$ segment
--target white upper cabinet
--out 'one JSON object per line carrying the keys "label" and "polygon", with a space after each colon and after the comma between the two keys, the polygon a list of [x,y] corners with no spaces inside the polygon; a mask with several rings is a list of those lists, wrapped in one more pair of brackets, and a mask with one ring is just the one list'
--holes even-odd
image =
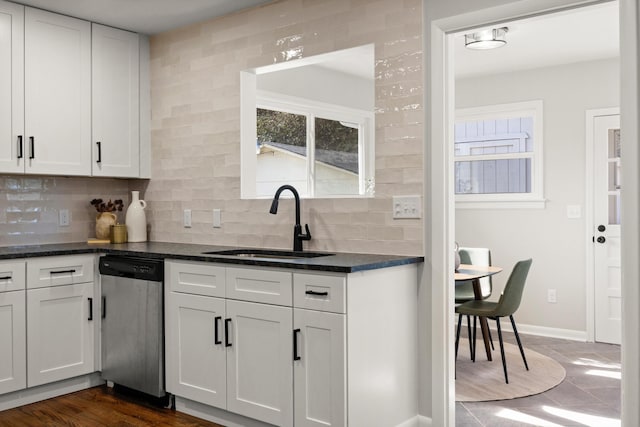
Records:
{"label": "white upper cabinet", "polygon": [[140,140],[139,135],[139,38],[138,34],[92,23],[92,118],[93,148],[92,175],[97,176],[124,177],[136,177],[140,176],[139,157]]}
{"label": "white upper cabinet", "polygon": [[91,24],[85,21],[36,9],[25,8],[25,140],[27,159],[26,172],[40,174],[91,175]]}
{"label": "white upper cabinet", "polygon": [[0,0],[0,172],[9,173],[23,173],[25,168],[24,135],[24,45],[23,41],[24,29],[24,6],[18,5]]}

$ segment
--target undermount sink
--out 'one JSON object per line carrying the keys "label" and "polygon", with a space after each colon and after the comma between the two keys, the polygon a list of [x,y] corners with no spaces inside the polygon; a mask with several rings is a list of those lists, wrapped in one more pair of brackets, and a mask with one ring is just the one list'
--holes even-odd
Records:
{"label": "undermount sink", "polygon": [[232,256],[246,258],[294,259],[314,258],[335,255],[331,253],[293,251],[266,249],[233,249],[231,250],[227,250],[204,252],[202,253],[206,255],[219,255]]}

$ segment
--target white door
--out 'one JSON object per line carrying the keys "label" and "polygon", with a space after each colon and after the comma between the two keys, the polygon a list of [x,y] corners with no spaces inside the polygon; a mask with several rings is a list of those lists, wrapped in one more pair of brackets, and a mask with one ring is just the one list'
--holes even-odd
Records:
{"label": "white door", "polygon": [[9,173],[20,173],[24,172],[24,47],[24,7],[17,4],[0,1],[0,172]]}
{"label": "white door", "polygon": [[620,185],[620,119],[618,114],[594,116],[593,128],[594,166],[594,186],[593,190],[594,220],[593,226],[595,310],[595,341],[620,344],[621,340],[621,280]]}
{"label": "white door", "polygon": [[227,410],[282,427],[293,426],[293,351],[292,308],[265,304],[227,300],[227,319],[231,321],[227,326],[229,331],[227,353]]}
{"label": "white door", "polygon": [[0,394],[22,389],[26,388],[26,337],[25,314],[25,290],[5,292],[0,292]]}
{"label": "white door", "polygon": [[301,309],[294,309],[294,347],[294,388],[296,393],[295,404],[295,427],[345,426],[347,422],[346,417],[346,348],[345,339],[346,315]]}
{"label": "white door", "polygon": [[27,359],[28,374],[27,383],[30,387],[94,372],[94,320],[96,313],[93,306],[94,288],[93,282],[81,284],[57,286],[27,290],[27,345],[29,349]]}
{"label": "white door", "polygon": [[139,177],[139,38],[137,34],[92,23],[92,117],[93,151],[92,172],[93,176]]}
{"label": "white door", "polygon": [[42,174],[91,175],[91,27],[89,22],[32,8],[25,8],[25,153],[27,157],[26,172]]}
{"label": "white door", "polygon": [[166,352],[167,392],[220,408],[226,408],[226,352],[224,332],[225,299],[173,292],[168,295],[166,311]]}

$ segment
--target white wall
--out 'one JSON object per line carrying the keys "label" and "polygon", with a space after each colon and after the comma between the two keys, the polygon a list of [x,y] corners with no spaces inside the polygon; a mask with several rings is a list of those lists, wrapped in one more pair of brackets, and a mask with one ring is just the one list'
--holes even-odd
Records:
{"label": "white wall", "polygon": [[[456,109],[539,99],[543,100],[544,116],[544,194],[547,201],[545,209],[455,209],[456,240],[462,246],[490,247],[494,264],[505,268],[504,272],[494,277],[493,299],[497,299],[515,262],[531,257],[534,261],[526,286],[522,304],[516,316],[518,324],[564,329],[586,333],[585,253],[591,237],[585,235],[586,226],[584,216],[586,191],[585,184],[585,110],[619,106],[619,62],[613,59],[476,78],[463,79],[456,82]],[[566,213],[567,205],[580,205],[584,215],[579,219],[568,219]],[[552,304],[547,302],[547,289],[556,289],[558,303]]]}

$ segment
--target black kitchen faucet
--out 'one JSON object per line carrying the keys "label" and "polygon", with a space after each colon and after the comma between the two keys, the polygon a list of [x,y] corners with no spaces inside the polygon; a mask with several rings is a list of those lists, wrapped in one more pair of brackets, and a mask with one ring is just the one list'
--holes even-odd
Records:
{"label": "black kitchen faucet", "polygon": [[281,192],[285,190],[289,190],[293,193],[295,200],[295,220],[293,240],[293,251],[303,251],[302,240],[311,240],[311,235],[308,224],[305,224],[306,233],[302,234],[302,228],[300,222],[300,199],[297,191],[292,185],[283,185],[276,191],[270,210],[270,214],[277,214],[278,203]]}

